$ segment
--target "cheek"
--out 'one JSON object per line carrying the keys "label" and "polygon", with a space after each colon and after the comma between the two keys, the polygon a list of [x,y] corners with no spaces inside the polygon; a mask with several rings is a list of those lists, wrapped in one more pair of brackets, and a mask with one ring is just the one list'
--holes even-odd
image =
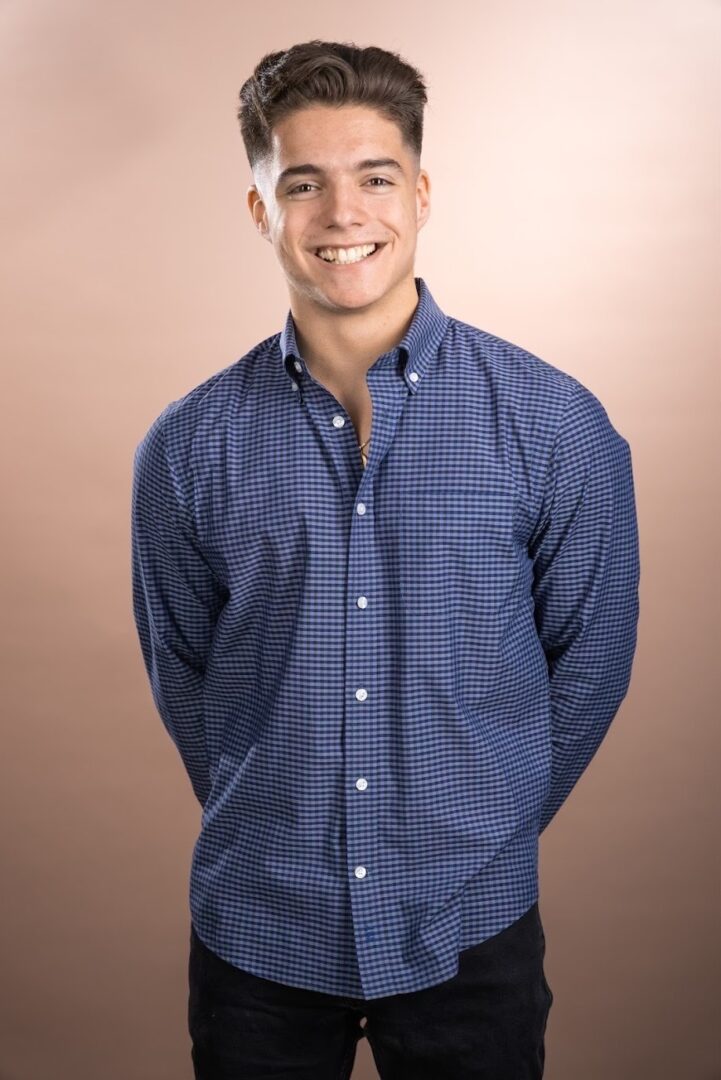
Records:
{"label": "cheek", "polygon": [[295,260],[303,259],[307,254],[307,245],[303,239],[304,234],[303,230],[286,228],[279,235],[278,242],[279,246],[282,251],[285,258]]}
{"label": "cheek", "polygon": [[415,203],[404,203],[403,207],[399,209],[395,222],[396,231],[402,241],[406,241],[416,232],[417,216]]}
{"label": "cheek", "polygon": [[287,234],[282,234],[276,238],[275,245],[280,259],[285,263],[296,261],[300,256],[295,246]]}

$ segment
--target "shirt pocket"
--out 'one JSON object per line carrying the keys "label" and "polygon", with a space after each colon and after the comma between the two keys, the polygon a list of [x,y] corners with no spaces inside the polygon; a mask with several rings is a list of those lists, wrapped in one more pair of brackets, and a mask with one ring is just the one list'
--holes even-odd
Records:
{"label": "shirt pocket", "polygon": [[434,668],[435,675],[452,672],[454,688],[462,702],[471,709],[482,703],[497,685],[500,669],[501,614],[519,574],[513,542],[513,495],[504,486],[426,486],[404,489],[399,502],[399,592],[406,619],[406,631],[414,640],[423,638],[424,662]]}

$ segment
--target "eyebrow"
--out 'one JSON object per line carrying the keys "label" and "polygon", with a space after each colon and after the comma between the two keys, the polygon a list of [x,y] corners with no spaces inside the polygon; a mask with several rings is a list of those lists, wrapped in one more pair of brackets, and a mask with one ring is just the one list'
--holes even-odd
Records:
{"label": "eyebrow", "polygon": [[[278,187],[289,178],[300,175],[313,175],[320,176],[324,175],[324,171],[320,166],[310,163],[286,167],[280,174],[277,181]],[[369,158],[356,163],[355,171],[364,171],[369,169],[392,168],[402,173],[403,169],[400,163],[392,158]]]}

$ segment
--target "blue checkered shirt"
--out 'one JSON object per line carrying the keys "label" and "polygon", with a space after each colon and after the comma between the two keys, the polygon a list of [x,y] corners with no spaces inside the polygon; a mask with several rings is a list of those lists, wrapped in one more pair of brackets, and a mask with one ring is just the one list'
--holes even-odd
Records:
{"label": "blue checkered shirt", "polygon": [[639,556],[630,450],[597,398],[580,381],[515,345],[443,313],[422,278],[415,278],[419,301],[401,343],[376,359],[366,375],[373,406],[369,462],[362,468],[352,417],[310,372],[298,350],[291,311],[280,331],[164,408],[135,449],[132,489],[132,585],[134,616],[154,701],[203,809],[190,867],[189,911],[198,936],[223,959],[267,980],[367,1000],[431,986],[455,976],[459,951],[503,930],[538,899],[538,838],[587,767],[627,691],[637,636]]}

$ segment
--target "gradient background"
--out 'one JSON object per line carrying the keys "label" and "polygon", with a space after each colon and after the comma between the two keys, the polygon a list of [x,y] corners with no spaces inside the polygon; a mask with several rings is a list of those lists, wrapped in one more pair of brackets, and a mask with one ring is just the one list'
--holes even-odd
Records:
{"label": "gradient background", "polygon": [[[446,312],[515,342],[579,378],[597,395],[632,448],[642,550],[641,625],[631,690],[595,759],[541,841],[541,907],[547,940],[546,973],[555,996],[547,1031],[547,1080],[708,1080],[719,1075],[718,723],[720,618],[718,502],[719,232],[719,3],[688,0],[446,2],[424,10],[416,3],[367,1],[355,11],[327,1],[257,3],[4,2],[0,14],[4,221],[4,455],[2,857],[0,1080],[189,1080],[192,1074],[187,1026],[188,872],[201,811],[151,699],[130,609],[129,502],[133,450],[160,409],[282,327],[289,299],[273,250],[254,231],[244,196],[251,178],[235,118],[237,91],[263,53],[315,37],[393,48],[421,69],[429,85],[423,164],[432,178],[432,216],[420,235],[417,268]],[[360,1043],[353,1080],[377,1076],[366,1040]]]}

